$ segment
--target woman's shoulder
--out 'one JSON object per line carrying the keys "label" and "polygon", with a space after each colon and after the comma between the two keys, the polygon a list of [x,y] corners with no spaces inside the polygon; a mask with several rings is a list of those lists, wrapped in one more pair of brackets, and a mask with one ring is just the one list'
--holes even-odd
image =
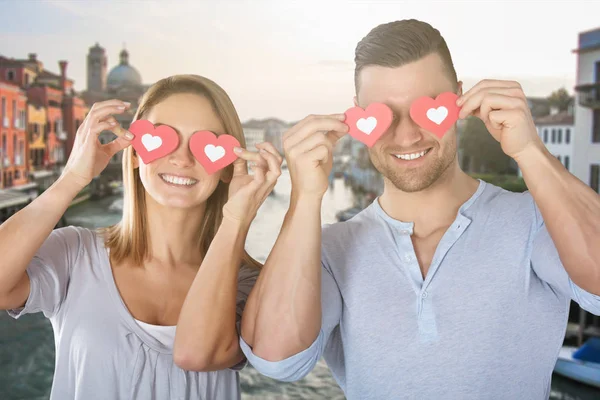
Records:
{"label": "woman's shoulder", "polygon": [[95,230],[79,226],[71,225],[54,229],[42,246],[54,251],[59,250],[71,255],[74,258],[79,258],[86,253],[97,253],[98,236],[98,232]]}

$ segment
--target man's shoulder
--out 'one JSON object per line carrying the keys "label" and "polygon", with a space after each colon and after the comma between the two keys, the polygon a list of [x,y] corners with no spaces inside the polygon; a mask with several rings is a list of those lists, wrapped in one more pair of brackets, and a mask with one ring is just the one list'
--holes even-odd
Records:
{"label": "man's shoulder", "polygon": [[347,243],[354,240],[364,232],[368,232],[370,227],[377,222],[372,209],[373,205],[369,205],[351,218],[345,221],[322,225],[322,243],[324,247],[335,245],[337,243]]}
{"label": "man's shoulder", "polygon": [[536,218],[536,206],[533,198],[529,191],[519,192],[513,192],[487,182],[486,189],[482,195],[478,205],[475,209],[480,215],[485,214],[506,220],[512,220],[516,219],[529,222]]}

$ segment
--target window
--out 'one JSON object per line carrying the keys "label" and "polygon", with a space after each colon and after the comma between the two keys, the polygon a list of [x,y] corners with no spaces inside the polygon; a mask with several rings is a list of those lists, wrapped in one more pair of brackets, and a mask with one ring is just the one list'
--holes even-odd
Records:
{"label": "window", "polygon": [[[3,121],[6,116],[6,98],[2,97],[1,102],[1,113],[0,117]],[[0,122],[1,123],[2,123],[1,119]]]}
{"label": "window", "polygon": [[563,162],[561,160],[561,156],[559,155],[558,154],[557,158],[559,162]]}
{"label": "window", "polygon": [[25,150],[24,143],[25,142],[21,141],[19,143],[19,149],[20,161],[19,165],[21,165],[21,166],[25,165]]}
{"label": "window", "polygon": [[544,134],[544,140],[543,138],[544,143],[548,143],[548,130],[546,127],[544,130],[543,136]]}
{"label": "window", "polygon": [[552,129],[551,134],[551,142],[554,143],[556,142],[556,130],[554,129]]}
{"label": "window", "polygon": [[590,167],[590,187],[596,191],[598,194],[599,190],[600,167],[600,165],[596,164],[591,164]]}
{"label": "window", "polygon": [[564,159],[564,165],[567,170],[569,170],[569,156],[565,156]]}
{"label": "window", "polygon": [[57,134],[58,134],[59,130],[58,129],[58,120],[54,121],[54,133]]}
{"label": "window", "polygon": [[593,119],[592,138],[592,142],[595,143],[600,143],[600,109],[595,109],[593,113]]}
{"label": "window", "polygon": [[568,127],[565,132],[565,142],[566,144],[570,144],[571,136],[571,131]]}
{"label": "window", "polygon": [[17,113],[16,104],[16,100],[13,100],[12,103],[12,113],[13,125],[17,120]]}
{"label": "window", "polygon": [[2,153],[2,157],[0,157],[0,162],[3,162],[3,164],[5,160],[4,160],[7,156],[7,139],[6,134],[3,134],[2,137],[2,149],[1,147]]}
{"label": "window", "polygon": [[18,168],[15,172],[15,174],[14,179],[16,180],[20,179],[20,171]]}
{"label": "window", "polygon": [[15,77],[15,72],[12,70],[8,70],[7,73],[7,80],[10,81],[14,81]]}
{"label": "window", "polygon": [[561,144],[562,142],[562,129],[558,129],[558,136],[557,140],[558,144]]}
{"label": "window", "polygon": [[29,85],[29,74],[25,74],[24,78],[25,82],[25,86]]}

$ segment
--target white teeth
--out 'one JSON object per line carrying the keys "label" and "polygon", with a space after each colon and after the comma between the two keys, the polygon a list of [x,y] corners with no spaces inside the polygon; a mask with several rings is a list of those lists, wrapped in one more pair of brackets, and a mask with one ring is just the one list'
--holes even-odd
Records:
{"label": "white teeth", "polygon": [[163,180],[169,183],[187,186],[195,184],[197,181],[193,179],[184,178],[167,175],[160,175]]}
{"label": "white teeth", "polygon": [[408,154],[398,155],[394,155],[398,158],[405,160],[413,160],[419,158],[423,156],[428,152],[426,151],[422,151],[424,152]]}

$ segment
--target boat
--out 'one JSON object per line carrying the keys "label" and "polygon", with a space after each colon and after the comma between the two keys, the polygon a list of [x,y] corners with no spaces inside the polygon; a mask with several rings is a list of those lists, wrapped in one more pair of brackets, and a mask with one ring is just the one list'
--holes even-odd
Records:
{"label": "boat", "polygon": [[600,388],[600,338],[595,337],[588,340],[579,348],[571,346],[563,346],[560,351],[554,370],[554,372],[560,375],[585,384],[598,388]]}

